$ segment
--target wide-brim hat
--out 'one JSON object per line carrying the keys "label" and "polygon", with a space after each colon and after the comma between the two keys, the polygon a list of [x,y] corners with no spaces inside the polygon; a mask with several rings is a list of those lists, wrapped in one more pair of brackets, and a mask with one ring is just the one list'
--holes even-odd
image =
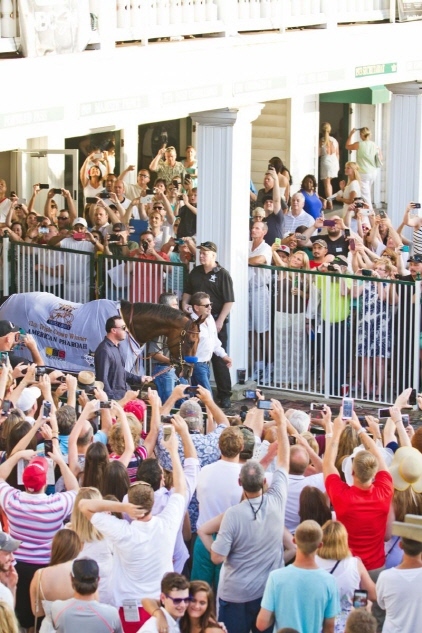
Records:
{"label": "wide-brim hat", "polygon": [[79,372],[77,379],[78,383],[78,388],[85,390],[92,390],[95,388],[104,389],[104,383],[100,381],[95,380],[95,374],[92,372],[87,370],[83,370]]}
{"label": "wide-brim hat", "polygon": [[399,448],[395,453],[392,463],[389,470],[393,480],[395,490],[403,491],[407,489],[411,486],[416,493],[422,493],[422,455],[416,448],[405,446]]}

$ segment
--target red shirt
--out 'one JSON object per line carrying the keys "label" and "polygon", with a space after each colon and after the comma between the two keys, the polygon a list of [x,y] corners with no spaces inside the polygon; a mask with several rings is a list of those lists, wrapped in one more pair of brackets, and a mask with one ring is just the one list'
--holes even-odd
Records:
{"label": "red shirt", "polygon": [[386,471],[381,471],[376,474],[373,485],[368,490],[363,490],[354,486],[350,486],[343,482],[338,474],[330,474],[325,481],[326,489],[335,511],[337,520],[344,524],[348,533],[349,546],[354,556],[360,557],[368,570],[373,570],[382,567],[385,563],[384,539],[387,521],[394,489],[390,473]]}
{"label": "red shirt", "polygon": [[[159,297],[163,291],[163,274],[167,269],[164,262],[158,262],[156,266],[145,262],[157,261],[153,255],[137,252],[131,254],[132,257],[138,257],[146,263],[138,264],[134,263],[134,269],[131,281],[130,294],[130,302],[145,302],[158,303]],[[166,261],[170,260],[168,254],[157,250],[157,254]]]}

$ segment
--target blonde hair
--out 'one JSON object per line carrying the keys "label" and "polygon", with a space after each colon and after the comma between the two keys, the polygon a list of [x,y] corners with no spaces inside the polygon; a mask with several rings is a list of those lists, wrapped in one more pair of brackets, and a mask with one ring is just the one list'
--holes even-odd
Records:
{"label": "blonde hair", "polygon": [[390,259],[386,257],[381,257],[374,260],[373,263],[374,268],[378,265],[383,265],[385,268],[388,275],[392,275],[395,270],[396,267],[395,267]]}
{"label": "blonde hair", "polygon": [[290,258],[294,255],[299,255],[299,253],[302,257],[302,265],[301,270],[310,270],[309,259],[308,254],[304,251],[299,250],[294,253],[292,253],[289,257],[289,264],[290,262]]}
{"label": "blonde hair", "polygon": [[371,136],[371,132],[369,128],[368,127],[364,127],[360,129],[360,134],[362,139],[366,140],[367,139]]}
{"label": "blonde hair", "polygon": [[348,177],[348,182],[353,182],[351,181],[357,180],[360,185],[361,181],[359,171],[360,171],[359,167],[356,163],[352,161],[348,161],[345,165],[346,168],[349,167],[353,170],[353,176],[352,178]]}
{"label": "blonde hair", "polygon": [[407,489],[402,491],[395,489],[393,499],[393,506],[395,514],[395,520],[403,522],[406,514],[422,515],[422,493],[416,493],[410,485]]}
{"label": "blonde hair", "polygon": [[14,613],[7,603],[1,600],[0,601],[0,630],[3,633],[19,633],[18,623]]}
{"label": "blonde hair", "polygon": [[322,527],[322,545],[318,551],[318,555],[322,558],[326,559],[341,560],[352,555],[348,545],[348,536],[347,531],[344,525],[338,521],[328,520]]}
{"label": "blonde hair", "polygon": [[[124,453],[125,449],[124,439],[122,429],[120,423],[116,423],[111,428],[109,433],[108,440],[112,452],[120,456]],[[133,414],[127,414],[127,418],[134,443],[136,448],[139,444],[141,433],[141,426],[139,422]]]}
{"label": "blonde hair", "polygon": [[375,475],[378,469],[378,463],[374,455],[367,450],[363,450],[358,452],[355,456],[353,460],[353,467],[352,465],[353,472],[358,481],[362,483],[366,483],[370,481]]}
{"label": "blonde hair", "polygon": [[309,431],[305,431],[301,433],[301,434],[306,440],[311,448],[312,448],[317,455],[319,454],[319,446],[317,441],[316,440],[314,435]]}
{"label": "blonde hair", "polygon": [[328,146],[330,142],[331,125],[327,122],[326,122],[322,124],[322,129],[321,127],[323,134],[321,140],[321,145],[325,145]]}
{"label": "blonde hair", "polygon": [[81,544],[102,540],[104,537],[93,525],[90,521],[79,509],[79,502],[83,499],[102,499],[102,496],[98,489],[91,487],[82,487],[79,491],[76,497],[71,516],[71,522],[70,527],[79,537],[82,543]]}

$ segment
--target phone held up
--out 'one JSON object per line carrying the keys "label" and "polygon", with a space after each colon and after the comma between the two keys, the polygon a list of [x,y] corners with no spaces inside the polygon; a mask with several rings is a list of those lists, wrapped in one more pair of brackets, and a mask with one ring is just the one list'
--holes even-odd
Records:
{"label": "phone held up", "polygon": [[345,420],[351,420],[353,416],[354,402],[352,398],[344,397],[342,401],[343,413],[342,418]]}

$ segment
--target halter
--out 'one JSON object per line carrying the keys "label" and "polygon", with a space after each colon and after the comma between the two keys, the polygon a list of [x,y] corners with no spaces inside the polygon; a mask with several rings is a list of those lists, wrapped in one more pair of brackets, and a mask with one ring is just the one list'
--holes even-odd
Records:
{"label": "halter", "polygon": [[[193,364],[184,360],[182,352],[182,347],[184,343],[186,335],[189,334],[200,336],[200,332],[192,329],[187,330],[183,328],[180,332],[179,347],[179,357],[175,359],[172,357],[172,353],[170,349],[170,360],[174,362],[170,362],[169,366],[158,372],[151,377],[154,378],[166,373],[171,369],[179,366],[182,370],[184,365],[190,366]],[[132,325],[133,327],[134,306],[132,302],[130,311],[128,329],[129,333],[133,336]],[[144,360],[148,360],[158,352],[154,352],[154,353],[144,357]],[[130,337],[129,338],[129,343],[132,351],[134,351],[131,344]],[[165,346],[163,346],[157,351],[162,352]]]}

